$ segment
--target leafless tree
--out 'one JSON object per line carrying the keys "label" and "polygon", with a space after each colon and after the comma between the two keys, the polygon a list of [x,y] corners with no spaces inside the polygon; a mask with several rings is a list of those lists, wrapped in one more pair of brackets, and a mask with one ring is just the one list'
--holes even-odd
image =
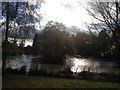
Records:
{"label": "leafless tree", "polygon": [[[90,6],[86,8],[85,6],[85,8],[93,18],[99,22],[98,24],[100,28],[104,30],[105,28],[107,32],[108,31],[113,39],[114,44],[115,42],[116,49],[119,53],[120,51],[120,1],[116,0],[114,1],[116,2],[102,2],[99,0],[94,1],[96,2],[88,2],[88,6]],[[94,25],[95,27],[95,24]]]}

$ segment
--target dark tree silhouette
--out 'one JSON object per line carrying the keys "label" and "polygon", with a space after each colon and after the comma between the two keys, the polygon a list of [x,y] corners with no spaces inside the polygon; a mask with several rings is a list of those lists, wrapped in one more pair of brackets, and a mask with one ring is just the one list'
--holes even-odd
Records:
{"label": "dark tree silhouette", "polygon": [[42,30],[39,34],[36,34],[34,39],[33,46],[34,53],[37,53],[42,55],[42,60],[47,63],[53,63],[60,64],[64,63],[65,55],[73,55],[75,54],[75,50],[74,43],[69,33],[68,33],[64,31],[60,28],[63,28],[63,25],[59,23],[55,22],[56,23],[51,22],[53,23],[48,25],[44,28],[43,32]]}

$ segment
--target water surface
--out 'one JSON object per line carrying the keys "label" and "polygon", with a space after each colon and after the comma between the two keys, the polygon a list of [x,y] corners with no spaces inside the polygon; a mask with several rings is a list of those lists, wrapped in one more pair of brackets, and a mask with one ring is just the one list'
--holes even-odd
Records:
{"label": "water surface", "polygon": [[13,69],[17,69],[19,70],[22,66],[26,66],[26,70],[28,73],[30,69],[34,69],[33,70],[37,68],[38,70],[43,69],[41,70],[46,70],[48,72],[57,72],[62,71],[69,66],[70,67],[72,72],[78,72],[87,71],[101,73],[101,72],[110,73],[116,73],[116,74],[120,73],[120,67],[119,67],[120,65],[117,63],[110,61],[106,60],[108,61],[98,59],[90,58],[78,58],[74,57],[68,58],[66,59],[66,63],[64,65],[60,65],[46,64],[40,63],[40,56],[24,55],[19,55],[15,56],[8,56],[6,62],[7,60],[6,64],[6,68],[11,67]]}

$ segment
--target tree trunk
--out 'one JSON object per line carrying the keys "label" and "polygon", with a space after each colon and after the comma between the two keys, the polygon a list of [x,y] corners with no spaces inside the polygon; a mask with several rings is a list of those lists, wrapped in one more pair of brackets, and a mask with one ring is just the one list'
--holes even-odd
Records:
{"label": "tree trunk", "polygon": [[[6,26],[5,39],[5,44],[4,42],[5,45],[3,49],[4,50],[5,50],[7,49],[5,49],[8,42],[8,37],[9,23],[9,2],[7,2],[6,16]],[[3,54],[2,57],[2,74],[5,75],[6,68],[6,64],[7,52],[5,51],[6,53],[6,54],[2,53]]]}

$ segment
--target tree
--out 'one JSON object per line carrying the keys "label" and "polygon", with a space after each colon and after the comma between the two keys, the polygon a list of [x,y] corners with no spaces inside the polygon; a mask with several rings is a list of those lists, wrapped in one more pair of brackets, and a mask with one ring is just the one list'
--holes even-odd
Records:
{"label": "tree", "polygon": [[[10,15],[9,6],[9,2],[7,2],[6,5],[6,28],[5,37],[5,41],[4,45],[5,43],[4,47],[6,48],[6,46],[8,43],[8,36],[9,24],[9,20],[11,16],[11,19],[15,18],[16,16],[18,6],[18,2],[16,5],[16,9],[13,17],[11,13]],[[6,64],[5,65],[6,61],[6,57],[5,59],[6,56],[3,55],[3,58],[5,58],[3,61],[2,65],[3,71],[2,69],[3,72],[3,76],[5,74],[5,70]],[[4,15],[3,12],[2,14]],[[4,48],[3,50],[5,50]],[[6,53],[6,55],[7,55],[7,54]]]}
{"label": "tree", "polygon": [[116,54],[117,58],[118,57],[120,56],[120,36],[119,38],[120,34],[120,2],[117,1],[119,0],[115,0],[115,2],[101,2],[98,0],[95,1],[97,2],[92,2],[88,3],[90,4],[90,9],[87,9],[87,10],[90,14],[90,15],[96,19],[99,23],[98,24],[103,31],[104,29],[108,32],[106,33],[109,33],[109,36],[112,37],[111,42],[113,42],[114,46],[115,44],[115,49],[117,53]]}
{"label": "tree", "polygon": [[75,46],[77,49],[77,54],[85,56],[98,57],[106,57],[108,56],[107,49],[108,51],[108,46],[110,43],[110,39],[111,39],[108,34],[107,34],[105,30],[101,31],[100,32],[100,33],[92,35],[94,34],[90,32],[80,32],[75,35],[77,36],[74,36]]}
{"label": "tree", "polygon": [[[24,35],[18,35],[19,33],[21,34],[21,32],[24,32],[25,35],[24,36],[28,36],[28,33],[27,35],[28,31],[29,31],[29,32],[33,30],[34,32],[35,30],[35,23],[40,22],[41,18],[42,18],[40,14],[37,10],[40,9],[42,1],[41,2],[34,4],[33,4],[26,2],[12,2],[8,3],[10,2],[6,3],[4,2],[3,1],[2,6],[3,17],[7,19],[6,15],[7,16],[9,17],[9,28],[7,32],[6,30],[7,35],[8,33],[7,37],[12,37],[12,39],[15,35],[16,38],[22,38],[18,36],[22,36]],[[3,26],[4,25],[7,23],[3,22]],[[9,6],[9,9],[7,10],[7,6]],[[16,10],[15,8],[14,10],[15,6],[17,6]],[[9,14],[6,14],[7,12],[8,11]],[[3,37],[4,35],[4,34],[3,32]],[[5,30],[3,31],[4,32],[5,32]],[[26,32],[27,30],[27,33]]]}
{"label": "tree", "polygon": [[55,64],[62,64],[65,62],[64,58],[65,60],[65,55],[73,55],[75,54],[75,50],[74,43],[72,39],[69,34],[69,33],[66,32],[61,29],[62,27],[63,29],[63,25],[61,23],[55,22],[55,23],[54,22],[47,24],[47,25],[44,29],[40,34],[36,34],[34,40],[33,45],[33,49],[38,52],[38,54],[42,55],[42,58],[43,62]]}
{"label": "tree", "polygon": [[[0,2],[1,3],[2,3],[2,15],[5,20],[6,18],[6,21],[2,23],[2,26],[6,26],[5,27],[3,30],[4,33],[5,31],[5,38],[3,38],[3,42],[5,43],[2,43],[3,48],[3,52],[4,52],[6,53],[2,53],[3,57],[4,61],[3,59],[3,65],[2,63],[3,69],[3,73],[5,70],[5,66],[7,54],[10,54],[8,53],[7,53],[6,49],[8,44],[11,44],[8,42],[8,38],[11,37],[15,37],[11,35],[13,35],[13,31],[14,33],[16,28],[17,32],[16,34],[19,34],[20,32],[19,33],[20,29],[18,32],[18,27],[22,25],[23,27],[23,25],[26,26],[31,26],[41,19],[41,15],[37,13],[36,9],[40,9],[41,2],[34,4],[36,5],[27,2]],[[25,31],[27,31],[25,26],[24,32]],[[35,14],[37,17],[37,18],[34,16]],[[20,39],[22,38],[18,37],[16,38],[20,38]],[[27,34],[28,35],[23,35],[25,36],[29,35]],[[14,22],[13,24],[11,23]],[[25,32],[24,34],[26,34]],[[21,36],[23,36],[22,34]],[[3,35],[4,37],[4,34]]]}
{"label": "tree", "polygon": [[78,32],[74,38],[75,42],[75,46],[77,49],[77,54],[85,56],[97,56],[98,54],[97,49],[95,48],[97,48],[95,44],[97,40],[97,36],[94,36],[93,38],[92,34],[83,32],[79,32],[79,34]]}
{"label": "tree", "polygon": [[97,45],[98,51],[100,56],[105,57],[109,57],[109,55],[108,51],[109,47],[108,47],[110,44],[110,39],[111,39],[107,33],[106,30],[104,30],[100,31],[100,33],[98,35],[97,41]]}

